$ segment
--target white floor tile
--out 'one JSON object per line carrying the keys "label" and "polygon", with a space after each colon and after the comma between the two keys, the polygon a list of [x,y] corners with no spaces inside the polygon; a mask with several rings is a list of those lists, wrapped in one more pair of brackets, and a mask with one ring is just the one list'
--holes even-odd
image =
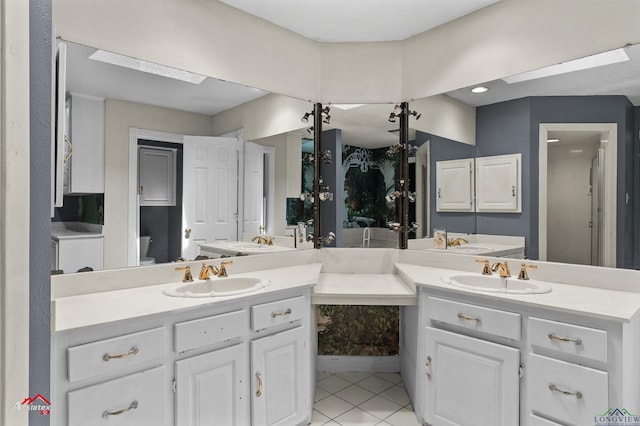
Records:
{"label": "white floor tile", "polygon": [[391,426],[390,424],[385,421],[381,421],[381,422],[376,424],[376,426]]}
{"label": "white floor tile", "polygon": [[385,419],[403,407],[402,406],[383,397],[379,396],[376,396],[359,405],[359,409],[360,408],[377,417],[382,420]]}
{"label": "white floor tile", "polygon": [[314,402],[317,402],[331,395],[332,394],[323,389],[316,385],[315,392]]}
{"label": "white floor tile", "polygon": [[393,426],[420,426],[417,420],[414,412],[403,408],[385,419],[386,422]]}
{"label": "white floor tile", "polygon": [[314,404],[314,409],[318,411],[331,419],[335,419],[335,418],[353,408],[353,405],[333,395],[332,395]]}
{"label": "white floor tile", "polygon": [[334,374],[329,372],[318,371],[317,373],[316,380],[319,381],[325,378],[329,377]]}
{"label": "white floor tile", "polygon": [[411,402],[405,389],[399,386],[395,385],[383,391],[379,395],[384,397],[402,406],[405,406]]}
{"label": "white floor tile", "polygon": [[314,409],[312,416],[312,420],[311,421],[310,426],[319,426],[323,425],[332,419],[326,416]]}
{"label": "white floor tile", "polygon": [[376,373],[375,376],[386,380],[394,384],[399,384],[403,382],[401,375],[398,373]]}
{"label": "white floor tile", "polygon": [[343,426],[373,426],[377,424],[380,420],[380,419],[356,407],[349,411],[341,415],[334,420]]}
{"label": "white floor tile", "polygon": [[372,375],[371,373],[359,372],[345,372],[341,373],[336,373],[335,375],[353,383],[356,383],[362,380],[367,378]]}
{"label": "white floor tile", "polygon": [[323,379],[317,382],[317,385],[328,392],[333,394],[351,385],[351,382],[334,375]]}
{"label": "white floor tile", "polygon": [[358,381],[358,385],[376,394],[377,394],[393,386],[391,382],[375,376],[371,376],[359,382]]}
{"label": "white floor tile", "polygon": [[332,420],[328,422],[323,426],[328,426],[326,425],[333,426],[340,426],[340,424]]}
{"label": "white floor tile", "polygon": [[361,387],[356,385],[352,385],[334,394],[339,397],[356,406],[375,396],[375,394]]}

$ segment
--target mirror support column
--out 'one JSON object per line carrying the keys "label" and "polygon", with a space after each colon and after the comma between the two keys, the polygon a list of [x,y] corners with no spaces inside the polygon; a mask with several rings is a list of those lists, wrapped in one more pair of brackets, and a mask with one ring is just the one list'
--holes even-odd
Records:
{"label": "mirror support column", "polygon": [[318,249],[322,247],[322,227],[321,202],[320,198],[321,186],[321,163],[320,159],[322,154],[322,112],[323,108],[321,103],[316,103],[314,106],[314,170],[313,197],[313,204],[314,244],[314,248]]}
{"label": "mirror support column", "polygon": [[400,161],[399,168],[400,178],[399,183],[400,185],[399,192],[404,195],[400,197],[399,208],[400,229],[399,230],[399,249],[408,249],[409,210],[409,200],[407,195],[409,191],[408,160],[409,126],[409,105],[406,101],[401,104],[400,125],[400,142],[401,146],[400,153]]}

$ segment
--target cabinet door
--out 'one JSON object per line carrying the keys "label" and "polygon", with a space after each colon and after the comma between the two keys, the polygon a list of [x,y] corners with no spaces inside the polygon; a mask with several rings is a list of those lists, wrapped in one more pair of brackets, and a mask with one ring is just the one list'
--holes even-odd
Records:
{"label": "cabinet door", "polygon": [[247,367],[248,368],[247,344],[240,344],[176,362],[176,426],[197,426],[202,425],[237,426],[243,426],[248,424],[249,408]]}
{"label": "cabinet door", "polygon": [[466,212],[470,212],[474,211],[474,189],[473,185],[474,171],[474,159],[467,159],[444,161],[436,162],[436,211]]}
{"label": "cabinet door", "polygon": [[140,147],[138,156],[139,166],[139,184],[140,206],[175,206],[176,200],[176,154],[174,149],[166,149],[146,147]]}
{"label": "cabinet door", "polygon": [[81,194],[86,193],[104,193],[104,138],[105,116],[105,103],[104,98],[99,98],[87,95],[72,93],[68,101],[69,115],[70,143],[65,143],[65,170],[64,187],[65,193]]}
{"label": "cabinet door", "polygon": [[519,350],[505,346],[433,328],[427,327],[425,331],[426,336],[424,403],[423,419],[434,426],[447,425],[492,426],[510,426],[519,424]]}
{"label": "cabinet door", "polygon": [[251,388],[252,398],[252,425],[257,426],[270,425],[298,425],[310,415],[310,395],[309,346],[307,340],[307,330],[303,327],[298,327],[293,329],[252,341],[251,346],[252,384]]}
{"label": "cabinet door", "polygon": [[521,212],[521,179],[520,166],[521,154],[507,155],[476,158],[476,212]]}
{"label": "cabinet door", "polygon": [[71,273],[76,272],[80,269],[86,267],[90,267],[94,270],[103,270],[103,236],[93,238],[60,239],[58,243],[58,269],[62,270],[66,273]]}

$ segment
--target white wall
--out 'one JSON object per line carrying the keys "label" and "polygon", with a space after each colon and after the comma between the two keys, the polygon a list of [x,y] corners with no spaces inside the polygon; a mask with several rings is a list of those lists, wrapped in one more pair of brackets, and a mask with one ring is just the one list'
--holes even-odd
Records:
{"label": "white wall", "polygon": [[[590,171],[593,159],[597,154],[598,142],[587,142],[572,144],[553,143],[548,145],[547,182],[547,198],[548,202],[547,225],[547,260],[556,262],[586,264],[590,264],[591,258],[591,229],[587,226],[591,220],[591,206],[592,198],[589,194]],[[569,152],[576,149],[584,150],[579,153]]]}
{"label": "white wall", "polygon": [[427,32],[401,42],[356,44],[344,43],[317,43],[214,1],[184,0],[138,0],[131,2],[104,0],[85,2],[74,0],[53,0],[56,33],[68,40],[172,66],[298,98],[326,103],[377,103],[409,101],[603,51],[640,41],[640,26],[636,23],[640,12],[640,2],[633,0],[617,0],[613,2],[598,0],[505,0]]}
{"label": "white wall", "polygon": [[104,269],[120,268],[128,266],[127,253],[129,171],[129,127],[162,132],[179,134],[212,136],[211,117],[197,114],[116,100],[107,98],[105,117],[105,193],[104,197],[105,215],[103,231],[104,235]]}

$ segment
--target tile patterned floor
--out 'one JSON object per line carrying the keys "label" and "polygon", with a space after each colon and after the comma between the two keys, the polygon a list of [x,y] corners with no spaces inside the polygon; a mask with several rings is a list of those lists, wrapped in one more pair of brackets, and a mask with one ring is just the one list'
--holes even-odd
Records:
{"label": "tile patterned floor", "polygon": [[316,426],[322,425],[363,426],[375,425],[386,426],[419,426],[402,380],[400,374],[380,373],[332,373],[318,372],[313,415],[311,425]]}

